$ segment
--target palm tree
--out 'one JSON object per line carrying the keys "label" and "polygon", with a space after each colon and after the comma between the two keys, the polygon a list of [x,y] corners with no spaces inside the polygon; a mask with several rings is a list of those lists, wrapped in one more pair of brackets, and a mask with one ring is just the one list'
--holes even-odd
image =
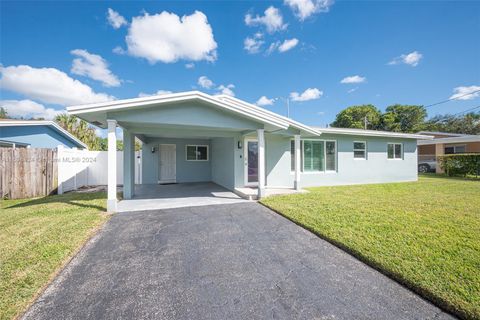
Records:
{"label": "palm tree", "polygon": [[75,136],[80,140],[86,144],[89,150],[99,150],[100,146],[100,138],[97,136],[94,128],[90,127],[86,121],[77,118],[77,117],[64,113],[56,116],[55,121],[63,128]]}

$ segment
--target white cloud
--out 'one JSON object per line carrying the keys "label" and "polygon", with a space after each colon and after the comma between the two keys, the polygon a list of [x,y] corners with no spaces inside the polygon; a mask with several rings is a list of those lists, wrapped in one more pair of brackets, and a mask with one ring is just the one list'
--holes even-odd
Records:
{"label": "white cloud", "polygon": [[108,67],[108,63],[100,55],[92,54],[85,50],[81,49],[76,49],[71,51],[71,54],[78,57],[73,60],[71,71],[74,74],[85,76],[98,81],[102,82],[103,85],[107,87],[116,87],[120,86],[121,82],[119,78],[111,72]]}
{"label": "white cloud", "polygon": [[164,11],[160,14],[150,15],[146,13],[142,16],[134,17],[130,25],[126,39],[129,54],[133,56],[144,58],[153,64],[160,61],[166,63],[172,63],[181,59],[186,60],[201,61],[199,60],[215,61],[217,56],[216,50],[217,44],[214,39],[213,32],[206,15],[199,11],[195,11],[193,14],[180,17],[175,14]]}
{"label": "white cloud", "polygon": [[122,47],[118,46],[117,46],[111,51],[114,53],[119,55],[123,55],[127,53]]}
{"label": "white cloud", "polygon": [[201,88],[209,89],[213,87],[214,85],[213,81],[209,79],[209,78],[205,76],[200,76],[202,77],[199,77],[197,82],[199,86],[203,87]]}
{"label": "white cloud", "polygon": [[259,106],[264,106],[273,105],[275,101],[275,99],[273,98],[267,98],[266,96],[262,96],[257,100],[255,104]]}
{"label": "white cloud", "polygon": [[48,108],[43,105],[38,103],[31,100],[26,99],[24,100],[6,100],[0,101],[0,106],[6,109],[9,116],[13,118],[27,118],[25,119],[34,118],[43,118],[49,120],[53,119],[57,115],[63,112],[62,110],[56,110],[52,108]]}
{"label": "white cloud", "polygon": [[290,99],[293,101],[306,101],[318,99],[323,95],[323,92],[316,88],[307,88],[303,93],[299,94],[298,92],[294,92],[290,93]]}
{"label": "white cloud", "polygon": [[349,84],[364,83],[366,80],[366,78],[358,75],[353,75],[355,76],[350,76],[343,78],[340,82],[340,83],[345,84]]}
{"label": "white cloud", "polygon": [[248,53],[253,54],[258,53],[260,50],[263,44],[264,44],[263,35],[262,33],[258,32],[253,35],[253,37],[249,37],[245,38],[244,43],[244,48]]}
{"label": "white cloud", "polygon": [[356,87],[351,89],[350,89],[346,92],[348,93],[352,93],[356,91],[357,89],[358,91],[358,87]]}
{"label": "white cloud", "polygon": [[299,20],[303,21],[309,17],[316,13],[324,12],[328,12],[330,8],[334,2],[333,0],[284,0],[284,4],[288,5]]}
{"label": "white cloud", "polygon": [[0,67],[1,78],[0,81],[0,87],[26,96],[32,99],[38,100],[42,102],[63,105],[71,105],[93,103],[113,100],[115,97],[102,93],[96,93],[87,85],[70,77],[66,73],[54,68],[34,68],[27,65],[20,65],[18,66]]}
{"label": "white cloud", "polygon": [[280,41],[276,41],[272,43],[271,43],[267,50],[266,51],[266,55],[270,55],[271,54],[275,51],[277,50],[280,45]]}
{"label": "white cloud", "polygon": [[396,65],[402,63],[409,65],[414,67],[418,65],[423,56],[422,54],[416,51],[415,51],[408,54],[403,54],[395,58],[387,64],[392,65]]}
{"label": "white cloud", "polygon": [[246,14],[245,19],[245,24],[248,26],[254,26],[263,25],[270,34],[277,31],[283,30],[287,28],[287,24],[284,24],[283,17],[278,9],[270,5],[264,12],[264,16],[257,15],[254,17],[250,14]]}
{"label": "white cloud", "polygon": [[185,68],[188,69],[192,69],[196,66],[195,65],[194,63],[187,63],[186,65],[185,63]]}
{"label": "white cloud", "polygon": [[138,97],[144,97],[160,95],[170,94],[174,92],[167,90],[158,90],[158,91],[152,94],[144,93],[145,92],[140,92],[138,95]]}
{"label": "white cloud", "polygon": [[474,85],[472,86],[462,86],[454,88],[453,90],[454,94],[448,99],[467,100],[471,100],[480,96],[480,86],[476,86]]}
{"label": "white cloud", "polygon": [[217,91],[218,90],[220,91],[217,93],[231,96],[235,96],[233,89],[236,87],[232,84],[227,84],[229,85],[221,85],[217,87]]}
{"label": "white cloud", "polygon": [[283,52],[282,53],[292,49],[293,48],[299,43],[298,39],[294,38],[292,39],[286,40],[281,44],[279,45],[278,50],[279,52]]}
{"label": "white cloud", "polygon": [[111,26],[115,29],[118,29],[124,25],[126,25],[128,24],[126,20],[126,19],[113,9],[109,8],[107,14],[107,20]]}

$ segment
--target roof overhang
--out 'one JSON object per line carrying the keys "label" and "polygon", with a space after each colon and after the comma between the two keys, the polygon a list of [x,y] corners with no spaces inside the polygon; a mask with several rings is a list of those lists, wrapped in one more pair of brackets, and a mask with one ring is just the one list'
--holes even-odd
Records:
{"label": "roof overhang", "polygon": [[291,119],[277,114],[265,109],[244,101],[231,96],[225,95],[217,95],[215,97],[222,101],[230,102],[240,107],[245,108],[251,111],[265,116],[275,118],[288,124],[288,126],[306,133],[317,136],[322,134],[313,128]]}
{"label": "roof overhang", "polygon": [[444,144],[463,143],[480,142],[480,135],[464,135],[466,136],[455,137],[443,138],[439,138],[431,140],[425,141],[418,141],[418,145],[423,145]]}
{"label": "roof overhang", "polygon": [[88,149],[87,145],[56,123],[57,122],[46,120],[2,120],[0,123],[0,127],[5,126],[5,127],[10,126],[8,127],[15,126],[49,126],[61,134],[65,136],[79,146],[84,147],[82,148]]}
{"label": "roof overhang", "polygon": [[75,115],[102,128],[106,128],[107,112],[132,110],[136,108],[147,107],[158,107],[175,103],[194,101],[200,101],[221,109],[235,113],[243,117],[259,122],[267,124],[279,129],[288,129],[289,123],[280,118],[265,114],[237,104],[230,101],[222,100],[210,95],[197,91],[184,92],[137,98],[120,100],[84,105],[67,107],[68,113]]}
{"label": "roof overhang", "polygon": [[418,134],[412,134],[393,132],[372,130],[368,130],[348,128],[320,128],[316,127],[315,129],[320,132],[325,133],[332,134],[351,135],[362,136],[383,137],[398,138],[424,140],[430,140],[434,138],[433,136],[422,135]]}

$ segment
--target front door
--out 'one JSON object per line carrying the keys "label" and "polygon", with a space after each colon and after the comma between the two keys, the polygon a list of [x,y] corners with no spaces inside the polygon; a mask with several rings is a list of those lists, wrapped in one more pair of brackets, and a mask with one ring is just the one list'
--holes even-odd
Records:
{"label": "front door", "polygon": [[159,183],[176,183],[176,145],[172,144],[159,144]]}
{"label": "front door", "polygon": [[244,170],[245,174],[245,186],[253,186],[258,185],[258,141],[251,139],[246,139],[244,147],[244,156],[245,166]]}

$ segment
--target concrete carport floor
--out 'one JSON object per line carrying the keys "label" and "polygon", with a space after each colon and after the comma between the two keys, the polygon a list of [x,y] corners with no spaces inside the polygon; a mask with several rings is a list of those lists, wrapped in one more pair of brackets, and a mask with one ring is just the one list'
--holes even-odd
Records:
{"label": "concrete carport floor", "polygon": [[198,206],[221,204],[228,204],[242,202],[246,201],[234,193],[212,182],[199,182],[195,183],[190,183],[168,184],[162,185],[154,184],[136,185],[134,199],[124,200],[120,201],[117,206],[117,212],[127,212],[176,208]]}
{"label": "concrete carport floor", "polygon": [[239,203],[189,207],[115,214],[100,232],[65,269],[32,306],[24,318],[29,319],[271,319],[454,319],[435,306],[341,250],[255,202],[243,201]]}

